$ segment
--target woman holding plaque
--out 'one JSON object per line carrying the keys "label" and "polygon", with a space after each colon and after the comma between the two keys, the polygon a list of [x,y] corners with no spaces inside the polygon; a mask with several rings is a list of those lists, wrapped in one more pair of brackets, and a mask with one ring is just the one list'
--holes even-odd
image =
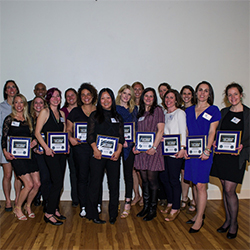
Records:
{"label": "woman holding plaque", "polygon": [[[125,142],[124,137],[124,125],[121,116],[117,113],[114,95],[111,89],[107,88],[103,88],[100,92],[98,98],[96,111],[92,112],[88,120],[87,129],[87,140],[93,150],[93,155],[90,161],[90,172],[89,195],[87,207],[87,218],[98,224],[103,224],[107,222],[99,218],[97,207],[99,195],[102,186],[102,182],[105,169],[106,169],[109,191],[109,220],[110,224],[114,224],[118,215],[119,193],[120,163],[120,155],[122,151],[122,146]],[[116,143],[117,147],[113,147],[115,146],[114,140]],[[99,134],[99,139],[96,138]]]}
{"label": "woman holding plaque", "polygon": [[185,151],[186,143],[186,115],[184,111],[180,108],[182,101],[181,97],[178,91],[173,89],[170,89],[165,93],[164,98],[164,104],[166,108],[167,112],[165,115],[165,120],[164,135],[180,135],[180,149],[175,149],[179,151],[168,156],[164,157],[165,166],[165,170],[160,172],[159,176],[164,188],[167,198],[168,204],[166,210],[163,210],[160,212],[168,214],[165,219],[167,221],[173,221],[177,217],[180,212],[181,186],[179,178],[183,161]]}
{"label": "woman holding plaque", "polygon": [[[140,173],[139,171],[135,169],[135,166],[133,169],[133,182],[134,198],[131,203],[131,206],[133,206],[139,203],[139,206],[143,206],[143,198],[139,191],[139,186],[140,186],[142,190],[142,182],[141,178]],[[134,91],[135,99],[135,104],[138,108],[139,109],[140,98],[142,93],[144,89],[144,85],[140,82],[137,81],[132,84],[132,87]]]}
{"label": "woman holding plaque", "polygon": [[237,83],[233,82],[227,86],[224,93],[231,107],[222,108],[221,113],[222,118],[217,129],[219,130],[236,131],[242,131],[241,139],[241,143],[237,149],[239,150],[239,154],[215,154],[213,163],[210,175],[219,178],[222,184],[224,205],[226,216],[225,221],[221,227],[217,229],[217,232],[224,233],[228,231],[227,236],[228,239],[232,239],[237,236],[238,226],[237,218],[238,214],[238,199],[236,191],[237,185],[242,183],[246,166],[246,160],[250,161],[249,157],[250,155],[250,109],[246,106],[242,104],[243,92],[243,88]]}
{"label": "woman holding plaque", "polygon": [[143,93],[140,100],[140,106],[138,116],[138,131],[143,132],[155,132],[155,138],[152,147],[143,153],[134,147],[132,151],[136,154],[135,159],[135,168],[140,170],[141,176],[142,177],[143,193],[144,206],[141,212],[137,213],[137,217],[144,217],[143,220],[148,221],[152,220],[156,215],[157,204],[158,196],[157,198],[158,184],[158,172],[164,170],[164,160],[162,154],[161,140],[164,131],[165,119],[163,111],[161,107],[157,105],[157,96],[155,90],[152,88],[146,88]]}
{"label": "woman holding plaque", "polygon": [[61,191],[63,187],[63,183],[65,170],[66,166],[66,154],[57,154],[47,145],[42,137],[41,132],[44,133],[47,142],[47,132],[66,132],[65,118],[64,113],[60,111],[61,95],[61,91],[56,88],[52,88],[47,91],[46,101],[47,101],[49,107],[42,110],[41,111],[38,117],[35,131],[35,135],[40,145],[44,148],[44,153],[45,161],[49,169],[52,184],[48,200],[47,208],[44,217],[45,223],[49,222],[53,225],[60,225],[64,223],[56,219],[64,220],[67,218],[59,213],[59,204]]}
{"label": "woman holding plaque", "polygon": [[[125,218],[129,215],[131,207],[131,203],[133,187],[133,172],[134,158],[134,154],[132,150],[134,143],[125,141],[123,148],[122,161],[123,159],[123,169],[125,184],[125,204],[124,209],[122,213],[121,218]],[[117,112],[122,116],[124,122],[132,122],[135,124],[134,129],[137,130],[137,117],[138,109],[134,102],[134,93],[133,89],[130,85],[126,84],[119,89],[116,101],[117,106],[116,107]],[[132,132],[135,133],[135,131]]]}
{"label": "woman holding plaque", "polygon": [[[78,200],[77,185],[77,180],[75,163],[74,163],[72,150],[70,148],[70,152],[67,156],[67,158],[70,174],[71,196],[72,201],[72,205],[73,207],[77,207],[79,202]],[[65,115],[66,123],[67,125],[67,118],[69,114],[74,108],[78,106],[78,102],[77,93],[75,89],[73,88],[69,88],[65,91],[64,98],[65,96],[65,101],[64,105],[61,109],[61,111],[63,111]]]}
{"label": "woman holding plaque", "polygon": [[[190,184],[190,182],[185,180],[184,177],[185,160],[184,160],[182,165],[181,172],[181,178],[182,194],[182,198],[180,211],[186,209],[189,204],[191,204],[190,205],[187,211],[188,214],[192,214],[195,213],[196,209],[195,197],[198,195],[196,194],[195,193],[196,188],[195,190],[192,186],[192,192],[193,200],[190,201],[188,195]],[[186,86],[183,86],[180,92],[182,98],[183,104],[181,108],[185,111],[187,108],[194,105],[194,91],[193,87],[189,85],[184,85]]]}
{"label": "woman holding plaque", "polygon": [[[0,140],[2,136],[2,128],[3,122],[7,115],[11,113],[13,99],[15,95],[19,93],[19,89],[17,85],[14,80],[7,80],[5,84],[3,89],[3,93],[4,101],[0,103]],[[13,209],[11,203],[10,195],[11,191],[11,186],[12,172],[13,170],[10,162],[6,160],[5,156],[4,156],[0,143],[0,165],[2,165],[3,169],[3,178],[2,182],[3,190],[6,200],[5,209],[6,212],[11,212]],[[14,186],[16,195],[15,203],[16,203],[21,187],[21,181],[15,176]]]}
{"label": "woman holding plaque", "polygon": [[204,214],[206,206],[207,198],[207,194],[206,185],[209,181],[209,174],[211,169],[213,158],[212,149],[211,149],[214,139],[215,133],[221,117],[218,107],[213,105],[214,96],[213,89],[210,83],[204,81],[199,83],[196,87],[195,92],[195,105],[190,107],[186,109],[186,116],[188,132],[188,136],[206,136],[206,144],[201,155],[197,158],[190,158],[185,152],[185,158],[187,159],[185,163],[185,171],[184,176],[185,180],[192,182],[197,191],[197,214],[190,220],[186,222],[189,224],[193,224],[188,233],[197,233],[204,224]]}
{"label": "woman holding plaque", "polygon": [[[81,141],[79,135],[75,134],[75,123],[83,122],[87,123],[91,113],[97,109],[95,105],[97,100],[97,91],[95,87],[89,83],[83,83],[78,90],[78,99],[80,100],[81,106],[77,107],[72,110],[68,116],[67,121],[67,131],[69,135],[69,140],[70,142],[76,169],[78,198],[80,203],[81,210],[79,214],[81,218],[86,216],[86,209],[88,194],[88,188],[90,168],[90,161],[93,155],[93,151],[91,147],[87,142],[85,137],[84,143]],[[99,200],[98,205],[98,212],[100,212],[101,206],[101,200]],[[84,135],[87,136],[87,134]]]}
{"label": "woman holding plaque", "polygon": [[[21,207],[26,199],[26,203],[24,209],[27,214],[29,218],[34,218],[35,216],[31,209],[31,204],[34,198],[37,193],[40,186],[39,170],[33,159],[32,152],[31,150],[31,158],[25,158],[21,159],[17,157],[11,153],[7,151],[8,136],[19,137],[32,137],[33,131],[31,119],[28,114],[28,106],[26,98],[21,94],[16,94],[13,100],[12,107],[12,113],[6,117],[3,124],[2,147],[4,155],[7,160],[11,161],[12,166],[17,177],[22,181],[24,186],[21,190],[14,209],[14,213],[16,217],[20,220],[27,220],[27,217],[23,213]],[[26,146],[22,151],[27,152],[37,144],[36,140],[32,139],[29,145],[26,142]],[[19,145],[24,145],[21,141]],[[26,148],[28,145],[31,148]]]}

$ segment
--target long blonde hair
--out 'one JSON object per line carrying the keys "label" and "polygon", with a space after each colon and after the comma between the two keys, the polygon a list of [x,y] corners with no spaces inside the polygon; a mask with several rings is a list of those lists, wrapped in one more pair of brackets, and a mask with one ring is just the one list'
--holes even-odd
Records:
{"label": "long blonde hair", "polygon": [[30,113],[32,120],[33,118],[33,123],[36,124],[37,117],[36,115],[36,111],[34,109],[34,104],[35,100],[39,98],[43,101],[44,107],[45,108],[49,107],[48,106],[48,105],[45,99],[41,96],[37,96],[32,100],[30,108]]}
{"label": "long blonde hair", "polygon": [[25,120],[28,124],[31,134],[33,130],[32,125],[31,119],[28,112],[28,104],[26,99],[23,95],[19,93],[20,94],[16,94],[13,99],[12,106],[12,111],[11,116],[13,120],[17,114],[17,111],[15,110],[14,103],[16,98],[19,97],[22,99],[24,106],[23,115]]}
{"label": "long blonde hair", "polygon": [[119,105],[120,105],[121,96],[120,95],[125,89],[129,89],[131,93],[131,98],[129,102],[128,101],[129,112],[132,113],[134,109],[135,105],[135,97],[133,88],[130,85],[126,84],[124,85],[119,89],[118,94],[116,98],[116,104]]}

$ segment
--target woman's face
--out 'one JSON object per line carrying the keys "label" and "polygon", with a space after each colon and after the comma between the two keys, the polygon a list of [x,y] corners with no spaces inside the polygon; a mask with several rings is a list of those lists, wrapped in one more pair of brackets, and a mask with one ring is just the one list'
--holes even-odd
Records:
{"label": "woman's face", "polygon": [[175,94],[171,92],[172,93],[168,93],[165,97],[165,104],[168,109],[175,107],[176,101]]}
{"label": "woman's face", "polygon": [[151,107],[153,105],[154,97],[154,93],[151,91],[149,91],[145,93],[144,97],[143,101],[144,100],[145,107],[146,106]]}
{"label": "woman's face", "polygon": [[17,90],[16,86],[13,82],[9,82],[6,86],[6,90],[5,93],[6,93],[8,97],[13,97],[17,94]]}
{"label": "woman's face", "polygon": [[44,107],[44,101],[40,98],[38,97],[34,99],[34,106],[33,107],[35,111],[39,113]]}
{"label": "woman's face", "polygon": [[61,102],[61,98],[59,92],[56,90],[55,90],[50,100],[50,105],[55,106],[57,107],[60,103]]}
{"label": "woman's face", "polygon": [[81,92],[81,100],[84,105],[88,105],[92,104],[93,97],[90,91],[86,89],[83,89]]}
{"label": "woman's face", "polygon": [[189,89],[185,88],[183,91],[181,96],[183,101],[185,104],[190,103],[191,103],[192,98],[192,96],[193,98],[192,93]]}
{"label": "woman's face", "polygon": [[206,84],[201,84],[198,89],[196,94],[197,96],[197,100],[200,102],[207,102],[207,101],[209,97],[209,86]]}
{"label": "woman's face", "polygon": [[161,100],[164,96],[164,95],[168,90],[168,88],[166,86],[162,85],[159,89],[159,93]]}
{"label": "woman's face", "polygon": [[18,113],[22,113],[24,110],[24,104],[22,98],[18,96],[18,97],[15,98],[14,103],[14,108]]}
{"label": "woman's face", "polygon": [[135,98],[138,99],[140,98],[143,91],[143,89],[140,84],[136,84],[134,87],[134,90]]}
{"label": "woman's face", "polygon": [[232,106],[235,106],[239,104],[240,103],[241,103],[242,94],[240,94],[239,90],[235,87],[233,87],[229,89],[228,88],[227,95],[228,100]]}
{"label": "woman's face", "polygon": [[77,96],[74,91],[70,90],[68,91],[67,91],[66,95],[66,99],[67,103],[71,106],[75,105],[77,101]]}
{"label": "woman's face", "polygon": [[111,110],[112,104],[112,99],[108,92],[103,92],[101,96],[100,101],[102,108],[106,110]]}
{"label": "woman's face", "polygon": [[125,104],[126,104],[130,101],[131,97],[131,93],[130,89],[124,89],[120,94],[120,99],[121,97],[120,101]]}

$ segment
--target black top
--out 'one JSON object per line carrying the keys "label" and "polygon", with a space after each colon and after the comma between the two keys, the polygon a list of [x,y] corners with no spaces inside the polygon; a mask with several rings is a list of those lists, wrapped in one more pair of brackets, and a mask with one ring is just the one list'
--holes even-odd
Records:
{"label": "black top", "polygon": [[110,136],[119,138],[119,143],[123,145],[125,141],[124,136],[124,124],[123,124],[121,116],[119,114],[119,120],[112,117],[111,111],[103,110],[104,115],[105,119],[104,122],[103,122],[99,124],[96,118],[95,117],[96,111],[92,112],[88,120],[87,131],[87,140],[89,144],[91,144],[96,141],[97,134],[102,135]]}
{"label": "black top", "polygon": [[33,137],[33,135],[30,131],[27,121],[20,121],[11,117],[11,115],[8,115],[5,119],[3,124],[2,135],[2,142],[1,140],[2,145],[2,149],[7,149],[7,140],[8,136],[20,136],[29,137]]}
{"label": "black top", "polygon": [[87,122],[89,117],[84,113],[81,107],[76,107],[72,109],[67,118],[68,121],[69,119],[72,123],[77,122]]}

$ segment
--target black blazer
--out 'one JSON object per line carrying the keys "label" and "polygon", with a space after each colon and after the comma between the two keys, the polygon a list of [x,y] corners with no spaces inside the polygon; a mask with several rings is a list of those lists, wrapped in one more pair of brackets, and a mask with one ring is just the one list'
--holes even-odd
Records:
{"label": "black blazer", "polygon": [[[250,110],[247,106],[243,105],[243,113],[244,131],[242,135],[241,142],[241,143],[243,146],[243,148],[241,152],[240,151],[239,164],[239,169],[240,169],[246,164],[246,160],[248,160],[249,163],[250,161]],[[222,121],[227,113],[228,113],[231,107],[226,107],[221,110],[221,119],[217,128],[217,130],[220,130]]]}

